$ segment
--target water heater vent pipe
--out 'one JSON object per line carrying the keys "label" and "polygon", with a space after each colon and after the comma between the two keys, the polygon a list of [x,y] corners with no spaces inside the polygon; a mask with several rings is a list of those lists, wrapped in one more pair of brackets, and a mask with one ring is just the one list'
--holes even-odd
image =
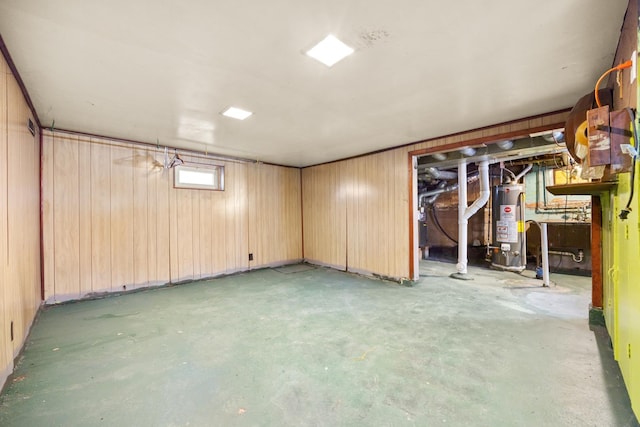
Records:
{"label": "water heater vent pipe", "polygon": [[490,197],[489,178],[489,166],[488,161],[482,161],[478,164],[478,168],[480,180],[480,193],[478,198],[469,206],[467,206],[467,164],[465,159],[460,159],[458,167],[458,194],[459,198],[458,215],[458,224],[459,228],[458,233],[458,262],[456,266],[458,275],[466,275],[468,262],[467,255],[468,225],[468,219],[486,204]]}
{"label": "water heater vent pipe", "polygon": [[523,170],[517,175],[516,175],[515,179],[515,183],[518,183],[520,179],[524,177],[528,172],[532,170],[533,165],[531,164],[530,164]]}

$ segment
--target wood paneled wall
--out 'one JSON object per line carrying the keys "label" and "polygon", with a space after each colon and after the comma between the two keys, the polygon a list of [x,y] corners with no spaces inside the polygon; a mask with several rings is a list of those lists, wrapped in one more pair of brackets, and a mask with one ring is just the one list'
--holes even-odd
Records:
{"label": "wood paneled wall", "polygon": [[359,273],[373,273],[396,278],[404,277],[408,258],[409,243],[406,228],[408,221],[408,184],[406,171],[407,165],[407,153],[400,150],[392,150],[368,156],[306,168],[302,170],[303,193],[304,254],[306,259],[310,262]]}
{"label": "wood paneled wall", "polygon": [[[162,149],[104,139],[45,130],[43,136],[43,227],[45,297],[48,303],[78,298],[92,293],[111,292],[208,277],[272,265],[294,262],[302,258],[301,229],[301,185],[299,169],[231,161],[216,161],[202,155],[180,154],[186,163],[195,166],[213,164],[225,166],[225,191],[173,189],[173,170],[163,169],[164,154]],[[254,254],[254,261],[249,261],[249,252]]]}
{"label": "wood paneled wall", "polygon": [[258,163],[249,165],[249,193],[249,252],[253,254],[253,259],[250,263],[251,268],[269,266],[286,262],[296,262],[302,260],[302,241],[301,178],[299,169],[278,167]]}
{"label": "wood paneled wall", "polygon": [[409,181],[410,176],[409,159],[411,154],[424,153],[448,147],[481,141],[487,142],[505,135],[526,135],[529,131],[561,127],[566,119],[568,112],[561,112],[512,122],[505,124],[431,140],[379,153],[342,161],[304,168],[302,172],[304,243],[305,258],[311,262],[366,274],[371,274],[398,279],[409,278],[410,274],[409,208],[410,204]]}
{"label": "wood paneled wall", "polygon": [[21,348],[41,302],[40,253],[40,205],[39,201],[40,187],[39,182],[40,162],[39,133],[33,136],[27,128],[27,123],[29,119],[35,122],[19,87],[4,58],[0,54],[0,319],[0,389],[13,368],[13,360]]}
{"label": "wood paneled wall", "polygon": [[342,270],[346,270],[346,226],[347,222],[346,213],[347,187],[350,191],[349,182],[340,175],[343,168],[341,163],[331,163],[314,167],[302,169],[303,230],[304,256],[310,262],[329,266]]}

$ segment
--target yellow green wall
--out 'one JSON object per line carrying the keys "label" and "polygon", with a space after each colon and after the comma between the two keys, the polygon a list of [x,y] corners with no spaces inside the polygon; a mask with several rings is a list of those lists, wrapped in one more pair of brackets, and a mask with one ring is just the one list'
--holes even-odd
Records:
{"label": "yellow green wall", "polygon": [[637,175],[635,184],[636,192],[632,205],[632,211],[626,220],[621,220],[617,215],[626,204],[629,194],[629,174],[620,175],[618,188],[613,192],[611,199],[613,206],[607,203],[607,209],[604,213],[605,237],[604,271],[608,273],[605,279],[604,311],[607,324],[614,348],[614,356],[619,363],[631,400],[635,414],[640,418],[640,240],[639,215],[640,205],[637,191],[640,187],[640,179]]}
{"label": "yellow green wall", "polygon": [[[625,220],[619,218],[620,211],[625,208],[630,194],[630,173],[618,174],[618,186],[609,194],[603,194],[601,198],[603,209],[603,281],[604,289],[603,308],[608,331],[611,337],[615,357],[619,364],[636,416],[640,419],[640,224],[639,220],[640,202],[640,160],[636,166],[634,197],[631,206],[631,212]],[[618,48],[615,65],[630,57],[630,52],[637,52],[639,36],[638,25],[638,0],[630,0]],[[619,88],[614,85],[614,97],[616,103],[613,108],[617,110],[627,107],[639,108],[637,77],[634,83]]]}

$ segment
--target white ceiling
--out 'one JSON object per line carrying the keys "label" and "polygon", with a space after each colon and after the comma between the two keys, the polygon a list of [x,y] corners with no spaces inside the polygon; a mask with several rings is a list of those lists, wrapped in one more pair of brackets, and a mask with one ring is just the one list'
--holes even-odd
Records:
{"label": "white ceiling", "polygon": [[[0,32],[32,99],[43,126],[65,129],[177,147],[295,166],[310,165],[572,106],[580,96],[590,91],[599,75],[612,65],[627,0],[444,0],[278,0],[192,1],[120,0],[0,0]],[[353,55],[329,69],[302,53],[330,32],[357,50]],[[224,117],[218,113],[231,105],[255,112],[243,122]]]}

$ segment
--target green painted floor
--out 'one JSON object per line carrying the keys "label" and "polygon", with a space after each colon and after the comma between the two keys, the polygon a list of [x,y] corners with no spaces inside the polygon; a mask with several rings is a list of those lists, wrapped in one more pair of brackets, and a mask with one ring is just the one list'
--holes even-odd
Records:
{"label": "green painted floor", "polygon": [[587,426],[637,426],[604,330],[587,326],[590,278],[552,275],[557,286],[543,289],[540,280],[471,267],[472,281],[458,281],[447,277],[455,268],[451,264],[423,262],[420,280],[413,288],[316,267],[305,271],[263,270],[219,279],[46,308],[38,318],[15,372],[0,399],[0,426]]}

